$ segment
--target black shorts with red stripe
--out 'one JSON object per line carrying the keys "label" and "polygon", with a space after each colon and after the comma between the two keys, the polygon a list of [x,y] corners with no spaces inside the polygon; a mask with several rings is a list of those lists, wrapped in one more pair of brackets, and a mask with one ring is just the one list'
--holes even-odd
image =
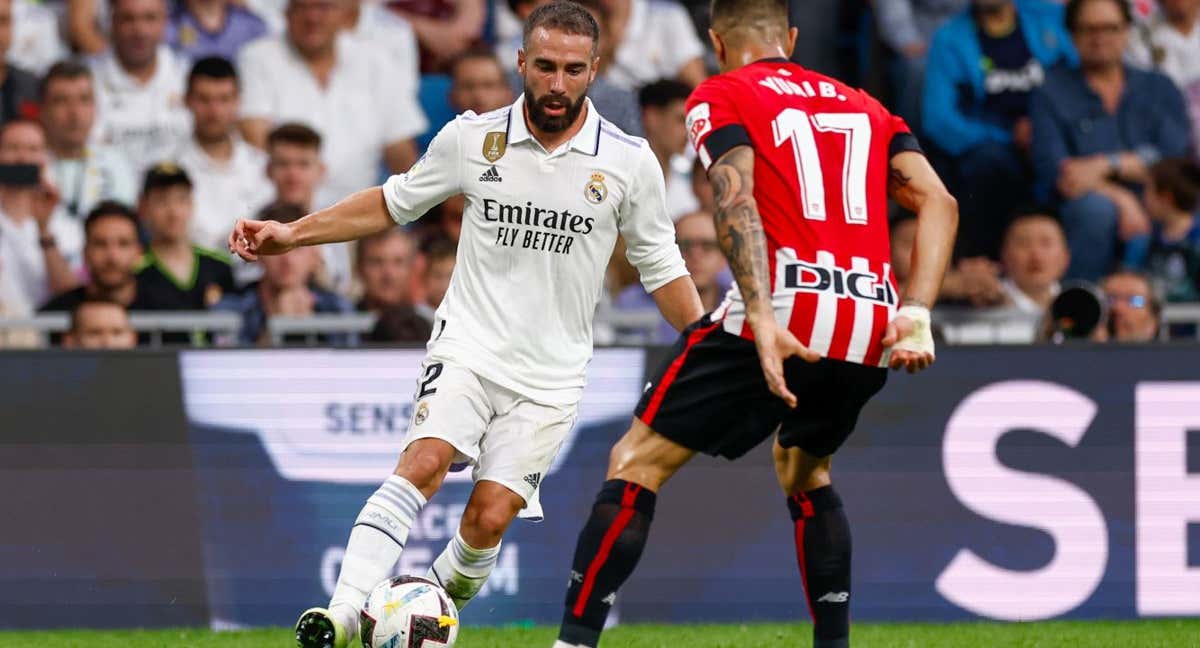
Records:
{"label": "black shorts with red stripe", "polygon": [[862,408],[885,385],[887,369],[828,359],[812,363],[791,357],[784,362],[785,377],[790,390],[798,397],[798,407],[792,410],[768,389],[753,342],[723,330],[721,321],[712,322],[708,316],[685,329],[642,396],[634,415],[658,433],[687,448],[708,454],[736,460],[777,431],[782,447],[797,447],[816,458],[833,454],[852,433]]}

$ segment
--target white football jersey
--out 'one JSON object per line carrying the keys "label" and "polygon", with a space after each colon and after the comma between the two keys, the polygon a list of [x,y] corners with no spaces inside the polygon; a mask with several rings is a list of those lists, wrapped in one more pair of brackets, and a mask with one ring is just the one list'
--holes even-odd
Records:
{"label": "white football jersey", "polygon": [[447,294],[437,311],[429,354],[458,362],[488,379],[541,402],[565,405],[579,400],[592,350],[592,322],[618,232],[627,242],[627,258],[637,269],[648,293],[687,274],[666,209],[664,179],[646,140],[626,135],[599,115],[588,99],[586,121],[580,133],[554,151],[547,153],[526,128],[523,95],[511,106],[482,115],[467,112],[445,126],[410,172],[390,177],[384,185],[385,200],[392,217],[400,224],[411,222],[448,197],[463,192],[466,203],[456,265]]}

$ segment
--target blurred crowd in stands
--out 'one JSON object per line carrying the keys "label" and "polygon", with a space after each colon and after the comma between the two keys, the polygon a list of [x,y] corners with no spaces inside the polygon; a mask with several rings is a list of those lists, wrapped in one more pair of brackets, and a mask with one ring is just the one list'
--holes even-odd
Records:
{"label": "blurred crowd in stands", "polygon": [[[268,345],[270,319],[363,311],[378,315],[367,342],[423,343],[453,270],[465,199],[452,197],[412,226],[348,244],[298,250],[251,265],[228,257],[225,240],[238,217],[291,221],[410,167],[437,130],[459,112],[501,109],[524,90],[516,65],[523,18],[546,0],[0,0],[0,316],[16,322],[40,312],[70,312],[70,329],[53,340],[67,346],[135,346],[129,311],[231,312],[241,319],[240,333],[229,338],[184,336],[184,342]],[[1200,302],[1200,224],[1195,219],[1200,191],[1200,0],[792,0],[790,13],[799,31],[794,61],[867,89],[907,120],[961,205],[961,230],[940,306],[988,317],[961,320],[944,335],[952,342],[1031,342],[1045,337],[1042,316],[1068,281],[1094,282],[1111,318],[1092,338],[1132,342],[1158,339],[1166,304]],[[645,137],[660,162],[679,245],[707,308],[717,307],[731,281],[712,223],[712,190],[688,148],[684,104],[692,88],[717,70],[707,36],[707,0],[579,0],[601,23],[600,73],[589,94],[602,115],[630,134]],[[654,307],[617,250],[601,313],[647,312]],[[598,343],[662,343],[675,338],[666,322],[634,333],[601,317]],[[917,224],[897,208],[890,216],[897,281],[904,283]],[[4,346],[37,345],[42,337],[7,326],[0,335]]]}

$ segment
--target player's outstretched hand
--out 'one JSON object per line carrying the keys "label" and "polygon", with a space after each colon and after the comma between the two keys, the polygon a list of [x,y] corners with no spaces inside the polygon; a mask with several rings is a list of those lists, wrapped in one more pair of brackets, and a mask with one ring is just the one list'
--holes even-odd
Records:
{"label": "player's outstretched hand", "polygon": [[807,348],[788,330],[772,321],[764,325],[752,327],[754,333],[756,346],[764,376],[771,392],[783,400],[791,409],[797,406],[797,397],[788,389],[783,368],[784,360],[795,355],[808,362],[816,362],[822,358],[819,354]]}
{"label": "player's outstretched hand", "polygon": [[928,368],[935,360],[934,347],[927,310],[924,311],[924,318],[918,314],[912,315],[904,313],[904,309],[888,325],[882,343],[889,354],[887,365],[894,370],[905,369],[911,374]]}
{"label": "player's outstretched hand", "polygon": [[274,221],[263,221],[240,219],[236,223],[228,241],[230,251],[247,261],[257,261],[259,256],[283,254],[296,247],[294,232],[290,226]]}

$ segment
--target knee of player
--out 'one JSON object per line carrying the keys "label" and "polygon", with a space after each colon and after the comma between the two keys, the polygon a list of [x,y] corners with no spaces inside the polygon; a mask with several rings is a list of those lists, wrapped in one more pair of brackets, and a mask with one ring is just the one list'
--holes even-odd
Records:
{"label": "knee of player", "polygon": [[491,502],[484,504],[477,504],[473,503],[464,511],[462,522],[464,538],[486,546],[494,546],[504,534],[517,512],[512,509],[507,502]]}
{"label": "knee of player", "polygon": [[448,467],[442,459],[434,453],[423,451],[419,449],[409,450],[402,456],[395,472],[399,476],[403,477],[428,496],[428,491],[436,491],[440,486]]}

